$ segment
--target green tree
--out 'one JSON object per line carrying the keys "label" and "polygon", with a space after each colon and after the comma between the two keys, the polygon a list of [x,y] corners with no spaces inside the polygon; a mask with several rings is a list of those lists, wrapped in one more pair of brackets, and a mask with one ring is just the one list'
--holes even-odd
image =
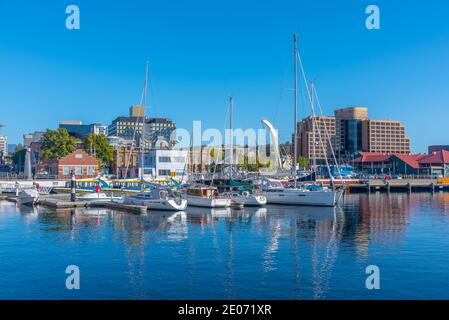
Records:
{"label": "green tree", "polygon": [[115,157],[115,152],[114,148],[110,145],[108,140],[106,136],[102,135],[89,134],[84,140],[84,150],[88,153],[96,157],[99,162],[99,166],[109,167],[113,164]]}
{"label": "green tree", "polygon": [[261,160],[258,156],[257,159],[252,159],[252,161],[250,161],[249,157],[245,155],[240,161],[240,162],[238,166],[239,169],[247,170],[253,172],[255,172],[259,170],[257,169],[264,168],[268,168],[272,165],[270,161],[265,162],[265,163],[261,161]]}
{"label": "green tree", "polygon": [[299,156],[297,159],[297,163],[300,168],[304,168],[304,170],[307,166],[308,168],[309,162],[307,158],[303,156]]}
{"label": "green tree", "polygon": [[75,138],[71,137],[66,129],[62,128],[57,129],[59,130],[47,130],[42,139],[42,146],[41,150],[43,158],[48,160],[51,159],[58,159],[66,156],[76,150],[76,142]]}

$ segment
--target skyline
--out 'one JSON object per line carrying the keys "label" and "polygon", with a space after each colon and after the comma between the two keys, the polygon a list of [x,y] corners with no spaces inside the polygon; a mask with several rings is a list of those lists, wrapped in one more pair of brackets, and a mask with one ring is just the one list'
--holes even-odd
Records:
{"label": "skyline", "polygon": [[[81,28],[78,32],[65,30],[65,4],[50,4],[48,0],[25,4],[0,3],[0,86],[0,104],[3,110],[22,110],[20,118],[17,112],[2,112],[0,120],[6,126],[1,132],[9,138],[9,143],[21,143],[23,134],[56,127],[62,119],[78,119],[86,123],[98,122],[108,126],[116,116],[126,115],[129,106],[139,103],[145,72],[145,61],[150,60],[149,105],[147,116],[171,117],[182,128],[190,128],[192,121],[201,120],[205,128],[225,129],[229,95],[234,97],[235,127],[258,129],[262,118],[270,120],[279,130],[281,142],[289,141],[293,130],[292,57],[292,34],[298,32],[301,53],[309,79],[314,79],[326,115],[332,115],[335,109],[353,106],[367,106],[371,119],[396,119],[406,125],[413,152],[425,152],[428,145],[448,144],[444,125],[449,114],[447,85],[449,81],[449,26],[444,22],[449,13],[449,5],[443,1],[433,1],[423,4],[417,1],[407,7],[399,2],[375,1],[381,11],[381,30],[366,30],[365,25],[367,2],[307,4],[303,1],[286,1],[281,5],[231,1],[219,4],[197,1],[192,4],[141,4],[137,1],[121,4],[98,1],[94,4],[86,1],[75,1],[81,12]],[[299,120],[307,116],[301,99]]]}

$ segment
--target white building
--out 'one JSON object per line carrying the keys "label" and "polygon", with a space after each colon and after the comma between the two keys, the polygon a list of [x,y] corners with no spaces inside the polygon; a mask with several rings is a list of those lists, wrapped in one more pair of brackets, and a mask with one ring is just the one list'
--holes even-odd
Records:
{"label": "white building", "polygon": [[[144,178],[151,180],[151,179],[162,180],[171,178],[175,178],[179,180],[183,179],[187,180],[187,172],[188,150],[156,149],[152,149],[145,153],[144,158]],[[141,168],[141,157],[138,157],[139,168]]]}
{"label": "white building", "polygon": [[[8,155],[8,141],[6,136],[0,135],[0,157],[4,158],[5,157]],[[1,160],[3,160],[2,158]]]}

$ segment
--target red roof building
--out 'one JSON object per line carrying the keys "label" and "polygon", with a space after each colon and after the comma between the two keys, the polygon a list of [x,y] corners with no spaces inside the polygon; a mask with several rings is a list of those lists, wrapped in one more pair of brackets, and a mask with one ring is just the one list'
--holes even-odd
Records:
{"label": "red roof building", "polygon": [[445,177],[449,177],[449,151],[442,150],[431,154],[413,154],[409,155],[405,154],[384,154],[361,152],[359,154],[360,156],[353,161],[354,166],[363,172],[368,172],[372,174],[384,174],[389,173],[393,174],[416,175],[440,175]]}
{"label": "red roof building", "polygon": [[64,157],[57,160],[44,160],[39,166],[39,171],[46,171],[50,176],[54,176],[58,179],[69,179],[72,171],[73,171],[77,179],[85,179],[96,178],[99,173],[98,160],[94,157],[88,154],[84,150],[79,149]]}

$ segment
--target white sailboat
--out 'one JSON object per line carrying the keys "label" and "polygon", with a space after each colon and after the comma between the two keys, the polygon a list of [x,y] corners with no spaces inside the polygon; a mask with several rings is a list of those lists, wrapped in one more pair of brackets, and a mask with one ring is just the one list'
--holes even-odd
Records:
{"label": "white sailboat", "polygon": [[[232,203],[239,205],[246,206],[262,206],[267,203],[267,199],[265,193],[260,191],[250,190],[243,191],[235,191],[230,193],[230,198],[231,196]],[[229,104],[230,112],[230,125],[229,123],[230,131],[230,139],[229,137],[230,148],[229,159],[230,179],[232,182],[233,176],[233,163],[234,159],[233,152],[234,152],[233,147],[233,135],[232,131],[233,127],[233,109],[234,111],[233,97],[230,97],[230,106]]]}
{"label": "white sailboat", "polygon": [[[182,211],[186,209],[187,205],[187,200],[183,199],[181,195],[173,190],[167,188],[155,187],[150,191],[145,191],[144,168],[145,136],[145,115],[142,115],[142,126],[140,144],[141,154],[140,182],[141,192],[125,196],[124,199],[125,204],[146,206],[148,209],[153,210]],[[146,73],[143,92],[143,106],[146,107],[147,97],[149,63],[147,61],[146,66]]]}
{"label": "white sailboat", "polygon": [[[264,185],[264,190],[267,196],[267,203],[272,204],[296,205],[313,206],[319,206],[332,207],[337,205],[343,194],[344,189],[330,189],[326,188],[312,189],[308,189],[304,186],[298,186],[296,164],[296,159],[293,160],[294,179],[294,187],[290,188],[286,187],[279,181],[271,179],[266,179]],[[296,35],[294,33],[294,151],[293,153],[295,159],[297,154],[297,119],[298,103],[297,90],[298,86],[297,79],[297,69],[298,55]],[[313,99],[311,99],[312,109],[313,111]],[[310,99],[311,97],[310,93],[307,89]]]}

